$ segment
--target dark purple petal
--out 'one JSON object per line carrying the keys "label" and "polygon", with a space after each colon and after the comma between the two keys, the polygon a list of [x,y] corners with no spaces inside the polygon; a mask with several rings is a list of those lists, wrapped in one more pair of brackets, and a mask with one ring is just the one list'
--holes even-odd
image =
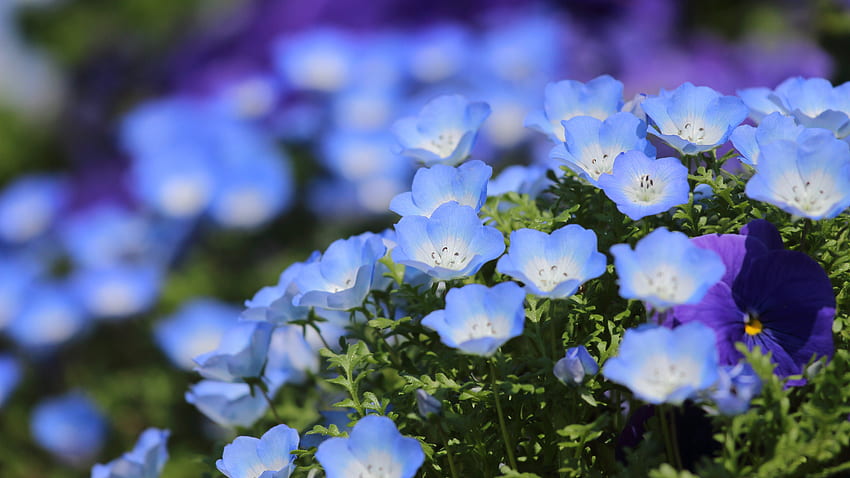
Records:
{"label": "dark purple petal", "polygon": [[763,219],[758,219],[750,222],[741,229],[740,234],[750,237],[754,237],[760,240],[765,245],[768,250],[782,250],[785,248],[780,234],[774,225],[768,221]]}
{"label": "dark purple petal", "polygon": [[719,254],[726,267],[726,271],[721,281],[731,288],[736,278],[743,268],[746,268],[751,261],[767,253],[767,249],[761,241],[753,237],[734,234],[712,234],[693,238],[692,242],[698,247],[711,250]]}
{"label": "dark purple petal", "polygon": [[744,316],[733,298],[731,289],[726,283],[720,282],[711,288],[700,303],[692,305],[683,305],[672,308],[665,325],[673,327],[690,322],[698,321],[712,328],[716,335],[720,365],[732,365],[738,362],[741,355],[735,348],[734,344],[742,340],[744,333]]}

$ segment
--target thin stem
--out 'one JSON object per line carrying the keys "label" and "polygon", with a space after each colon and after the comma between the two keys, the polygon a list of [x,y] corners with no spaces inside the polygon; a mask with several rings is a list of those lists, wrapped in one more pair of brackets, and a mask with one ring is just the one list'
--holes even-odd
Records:
{"label": "thin stem", "polygon": [[437,427],[445,448],[450,471],[452,478],[456,478],[458,477],[452,453],[449,447],[447,438],[441,424],[438,424]]}
{"label": "thin stem", "polygon": [[678,470],[683,470],[683,465],[681,455],[679,447],[676,420],[676,410],[670,406],[668,409],[670,426],[671,442],[672,442],[675,461],[675,465]]}
{"label": "thin stem", "polygon": [[661,424],[668,455],[668,459],[679,471],[683,468],[678,445],[675,420],[675,415],[674,411],[670,406],[665,404],[658,407]]}
{"label": "thin stem", "polygon": [[316,323],[312,321],[309,322],[310,327],[314,329],[316,332],[325,348],[329,350],[333,350],[332,348],[324,338],[320,329]]}
{"label": "thin stem", "polygon": [[276,410],[276,408],[267,391],[265,388],[258,385],[255,385],[257,389],[259,389],[261,394],[262,394],[269,406],[275,419],[280,423],[283,424],[284,422]]}
{"label": "thin stem", "polygon": [[667,421],[666,414],[666,410],[664,406],[665,405],[657,406],[657,410],[661,426],[661,430],[665,446],[668,462],[675,464],[674,452],[669,431],[669,425]]}
{"label": "thin stem", "polygon": [[518,470],[513,450],[507,430],[503,411],[500,402],[496,379],[496,370],[493,358],[490,362],[491,375],[493,391],[502,437],[504,442],[509,463],[513,470]]}

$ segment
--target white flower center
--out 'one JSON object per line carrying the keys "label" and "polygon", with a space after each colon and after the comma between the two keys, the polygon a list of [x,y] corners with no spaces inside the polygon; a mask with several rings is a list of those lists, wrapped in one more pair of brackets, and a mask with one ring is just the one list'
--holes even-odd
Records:
{"label": "white flower center", "polygon": [[800,179],[796,184],[792,186],[790,192],[779,193],[780,198],[801,210],[814,215],[824,214],[835,202],[833,191],[835,190],[834,183],[825,174],[817,184],[811,181]]}
{"label": "white flower center", "polygon": [[528,276],[541,291],[548,292],[552,290],[558,285],[570,279],[577,279],[578,274],[574,263],[566,261],[562,261],[555,264],[537,264],[532,266],[536,271],[532,270]]}
{"label": "white flower center", "polygon": [[456,149],[462,137],[464,132],[459,130],[445,130],[435,137],[431,138],[426,144],[426,148],[440,157],[443,158],[450,156]]}
{"label": "white flower center", "polygon": [[692,281],[687,277],[681,277],[677,270],[664,264],[651,271],[645,273],[643,281],[636,287],[639,291],[640,295],[644,297],[656,297],[663,301],[673,303],[680,303],[687,299],[690,295],[692,287]]}
{"label": "white flower center", "polygon": [[674,361],[666,355],[660,355],[647,359],[635,381],[635,388],[650,397],[663,401],[671,394],[683,386],[697,385],[699,377],[699,366],[692,361],[685,359],[678,359]]}
{"label": "white flower center", "polygon": [[371,453],[365,462],[361,462],[362,468],[357,475],[357,478],[396,478],[400,476],[400,472],[393,456],[386,452],[376,451]]}
{"label": "white flower center", "polygon": [[684,125],[678,128],[677,135],[691,143],[699,144],[705,140],[706,131],[703,123],[695,119],[687,120]]}
{"label": "white flower center", "polygon": [[465,248],[455,247],[452,245],[445,245],[440,248],[433,250],[430,254],[430,261],[433,266],[456,270],[463,268],[467,263],[469,258],[468,253]]}
{"label": "white flower center", "polygon": [[632,202],[640,204],[654,204],[663,193],[663,184],[659,182],[649,174],[643,174],[633,178],[632,184],[626,188],[625,192],[629,197]]}
{"label": "white flower center", "polygon": [[491,318],[484,315],[479,315],[468,319],[465,331],[465,340],[468,341],[488,337],[495,337],[500,335],[493,323]]}

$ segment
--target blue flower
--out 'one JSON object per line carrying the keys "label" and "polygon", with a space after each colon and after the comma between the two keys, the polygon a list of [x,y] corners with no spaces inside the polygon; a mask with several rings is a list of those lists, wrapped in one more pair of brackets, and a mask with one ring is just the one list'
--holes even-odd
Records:
{"label": "blue flower", "polygon": [[422,417],[427,419],[430,414],[440,415],[442,412],[442,403],[433,396],[422,389],[417,389],[415,393],[418,414]]}
{"label": "blue flower", "polygon": [[588,280],[602,275],[606,269],[606,257],[597,251],[597,239],[595,233],[572,223],[548,234],[530,229],[522,229],[512,232],[510,236],[510,247],[508,253],[497,262],[498,271],[525,283],[527,292],[541,297],[564,298],[574,294],[580,285]]}
{"label": "blue flower", "polygon": [[429,216],[441,205],[447,202],[454,201],[462,205],[471,207],[477,212],[481,209],[486,199],[488,181],[492,173],[492,168],[480,161],[473,160],[456,167],[452,167],[439,164],[435,165],[430,168],[420,168],[416,173],[413,180],[411,191],[397,195],[391,202],[389,208],[401,216],[414,215]]}
{"label": "blue flower", "polygon": [[166,443],[171,432],[154,428],[149,428],[142,433],[132,451],[125,453],[119,458],[112,461],[105,465],[96,463],[92,469],[91,478],[158,478],[168,458]]}
{"label": "blue flower", "polygon": [[6,332],[14,341],[23,347],[34,349],[47,349],[61,345],[78,336],[90,324],[90,319],[79,302],[65,284],[51,283],[35,283],[29,289],[27,300],[21,304],[17,314],[9,324]]}
{"label": "blue flower", "polygon": [[215,350],[198,356],[193,360],[199,365],[194,369],[205,378],[229,382],[238,382],[246,378],[260,376],[267,357],[268,348],[274,326],[268,322],[240,321],[231,326],[225,333],[219,345]]}
{"label": "blue flower", "polygon": [[273,45],[272,56],[277,72],[290,84],[297,88],[331,93],[339,90],[350,83],[355,60],[352,49],[352,38],[335,29],[327,28],[306,29],[298,35],[286,34]]}
{"label": "blue flower", "polygon": [[788,79],[778,86],[774,92],[768,98],[778,106],[784,114],[792,116],[802,125],[808,128],[821,128],[829,130],[838,138],[843,138],[850,133],[850,82],[834,87],[828,80],[821,78],[808,78],[796,77]]}
{"label": "blue flower", "polygon": [[762,381],[747,362],[740,362],[735,365],[720,366],[718,382],[714,388],[706,394],[706,398],[715,404],[717,411],[724,415],[735,415],[743,413],[748,409],[752,399],[760,393],[762,386]]}
{"label": "blue flower", "polygon": [[619,279],[620,295],[627,299],[638,299],[648,302],[655,310],[663,310],[679,304],[694,304],[702,300],[709,288],[721,280],[726,270],[725,265],[718,254],[695,246],[684,233],[669,231],[665,228],[658,228],[639,241],[633,251],[627,244],[615,244],[611,249]]}
{"label": "blue flower", "polygon": [[715,149],[725,143],[732,132],[747,116],[749,110],[738,97],[724,96],[709,87],[698,87],[688,82],[671,92],[663,92],[658,96],[645,99],[641,105],[653,127],[649,131],[683,154],[695,154]]}
{"label": "blue flower", "polygon": [[496,177],[489,181],[487,188],[487,195],[491,197],[501,195],[510,192],[516,192],[522,194],[527,194],[533,198],[538,196],[551,186],[552,182],[547,176],[547,169],[539,165],[511,165],[506,168]]}
{"label": "blue flower", "polygon": [[847,143],[836,139],[829,131],[818,129],[808,129],[802,133],[796,142],[780,140],[762,146],[756,174],[747,182],[745,192],[748,197],[775,205],[791,214],[816,220],[835,217],[850,205],[850,150]]}
{"label": "blue flower", "polygon": [[797,124],[792,118],[777,113],[771,113],[763,118],[758,127],[747,125],[741,125],[734,130],[730,137],[731,142],[741,155],[742,162],[757,168],[761,149],[765,145],[778,140],[796,141],[806,127]]}
{"label": "blue flower", "polygon": [[213,299],[205,298],[197,298],[182,304],[176,312],[156,323],[154,327],[154,337],[157,344],[175,366],[188,371],[192,370],[195,365],[193,358],[216,349],[228,328],[235,323],[239,313],[239,309]]}
{"label": "blue flower", "polygon": [[551,158],[565,162],[568,167],[595,186],[600,175],[612,173],[614,161],[621,153],[632,150],[638,150],[649,156],[655,156],[655,149],[646,138],[646,124],[631,113],[615,113],[603,121],[589,116],[579,116],[563,122],[565,134],[565,142],[554,147],[550,154]]}
{"label": "blue flower", "polygon": [[629,388],[637,398],[653,404],[671,403],[678,404],[715,384],[718,379],[718,359],[714,333],[711,328],[698,323],[671,329],[648,324],[625,332],[622,339],[617,356],[611,358],[604,364],[602,372],[606,378]]}
{"label": "blue flower", "polygon": [[554,143],[560,143],[565,141],[564,127],[562,122],[578,116],[589,116],[602,120],[620,111],[623,105],[623,84],[608,75],[602,75],[590,81],[585,84],[574,80],[566,80],[555,83],[550,83],[546,86],[543,110],[539,110],[531,113],[526,120],[526,126],[547,135]]}
{"label": "blue flower", "polygon": [[749,109],[749,117],[753,119],[756,123],[760,122],[767,116],[774,113],[782,113],[783,109],[771,99],[774,93],[770,88],[758,87],[756,88],[750,88],[737,91],[737,94]]}
{"label": "blue flower", "polygon": [[401,435],[393,421],[386,417],[370,415],[359,420],[347,438],[331,438],[319,445],[316,458],[325,470],[327,478],[348,478],[357,476],[372,477],[412,478],[423,463],[425,456],[418,440]]}
{"label": "blue flower", "polygon": [[397,263],[407,265],[422,271],[439,280],[446,280],[469,276],[475,274],[485,262],[496,258],[503,253],[505,247],[503,235],[495,228],[483,225],[473,208],[450,202],[437,208],[429,218],[421,216],[405,216],[395,226],[398,245],[392,250],[392,258]]}
{"label": "blue flower", "polygon": [[434,83],[446,80],[456,75],[469,63],[472,52],[470,34],[467,28],[458,24],[446,23],[437,23],[428,26],[423,30],[410,36],[407,54],[407,68],[411,76],[419,82],[428,83]]}
{"label": "blue flower", "polygon": [[19,363],[13,356],[6,354],[0,354],[0,409],[5,403],[14,391],[18,384],[21,378],[21,371]]}
{"label": "blue flower", "polygon": [[[276,328],[273,333],[270,343],[267,362],[264,370],[263,377],[271,389],[276,389],[286,383],[299,383],[304,381],[309,373],[318,373],[320,368],[318,350],[324,345],[314,346],[307,342],[303,328],[289,325]],[[333,337],[329,336],[327,329],[332,326],[327,323],[319,323],[322,334],[330,343],[334,343]]]}
{"label": "blue flower", "polygon": [[419,160],[427,167],[436,164],[457,165],[469,156],[480,126],[490,113],[490,107],[484,102],[470,102],[462,95],[447,95],[435,98],[425,105],[417,117],[405,117],[395,122],[392,127],[393,132],[403,148],[401,154]]}
{"label": "blue flower", "polygon": [[612,173],[599,176],[598,185],[611,200],[615,202],[618,210],[633,220],[638,220],[646,216],[662,213],[675,206],[687,203],[689,199],[688,169],[676,158],[664,158],[652,159],[639,151],[634,150],[623,153],[615,159]]}
{"label": "blue flower", "polygon": [[562,382],[568,385],[576,385],[581,384],[587,375],[595,375],[599,370],[599,366],[583,345],[567,349],[565,357],[556,362],[553,371],[554,375]]}
{"label": "blue flower", "polygon": [[470,354],[486,356],[491,356],[499,347],[512,338],[521,334],[524,326],[525,314],[524,306],[525,292],[514,282],[504,282],[489,288],[480,284],[470,284],[460,288],[451,289],[447,294],[445,309],[432,312],[422,320],[422,325],[436,331],[444,344]]}
{"label": "blue flower", "polygon": [[360,306],[372,287],[377,262],[386,254],[386,247],[380,237],[374,234],[367,233],[344,240],[340,239],[332,243],[318,260],[304,264],[294,280],[300,292],[293,300],[295,306],[312,306],[335,310],[345,310]]}
{"label": "blue flower", "polygon": [[76,466],[89,463],[96,457],[104,443],[106,432],[106,423],[104,417],[93,403],[80,393],[74,392],[62,396],[45,399],[36,406],[32,413],[30,425],[32,436],[39,445],[62,461]]}
{"label": "blue flower", "polygon": [[109,320],[119,320],[145,311],[153,305],[158,296],[162,279],[162,272],[158,266],[123,264],[105,267],[77,269],[70,278],[71,287],[87,310],[93,317]]}
{"label": "blue flower", "polygon": [[65,181],[58,177],[43,175],[33,175],[18,178],[0,193],[0,240],[17,244],[29,241],[43,235],[54,223],[60,211],[65,205],[68,193]]}
{"label": "blue flower", "polygon": [[248,384],[224,382],[209,380],[202,380],[196,384],[192,385],[185,395],[185,400],[194,406],[209,419],[222,426],[230,428],[251,426],[264,415],[268,408],[268,403],[262,394],[252,389]]}
{"label": "blue flower", "polygon": [[240,436],[224,447],[222,458],[216,461],[216,466],[218,470],[229,478],[288,478],[296,468],[293,462],[295,457],[291,452],[298,449],[300,438],[298,432],[284,424],[280,424],[270,429],[259,438]]}
{"label": "blue flower", "polygon": [[316,250],[306,261],[293,263],[282,272],[276,285],[263,287],[249,300],[245,301],[246,310],[242,312],[242,319],[267,321],[277,325],[281,325],[291,321],[305,318],[309,311],[309,307],[301,307],[293,304],[293,300],[300,292],[295,280],[301,272],[305,264],[317,261],[322,255]]}
{"label": "blue flower", "polygon": [[6,254],[0,264],[0,330],[4,329],[18,314],[20,310],[27,302],[27,290],[34,285],[38,284],[37,280],[44,272],[45,266],[38,261],[23,255]]}

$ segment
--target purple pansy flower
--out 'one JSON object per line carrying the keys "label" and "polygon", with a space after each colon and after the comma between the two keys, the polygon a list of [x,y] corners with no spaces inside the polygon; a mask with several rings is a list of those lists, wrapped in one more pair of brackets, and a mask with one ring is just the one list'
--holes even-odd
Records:
{"label": "purple pansy flower", "polygon": [[721,281],[711,288],[700,303],[676,306],[668,312],[667,325],[674,326],[699,320],[716,331],[720,365],[732,365],[737,364],[742,355],[735,349],[735,342],[743,342],[750,349],[759,346],[764,353],[772,352],[772,361],[777,364],[775,373],[781,376],[798,375],[813,356],[833,356],[832,324],[835,313],[836,302],[828,276],[820,265],[804,253],[784,249],[780,235],[772,224],[764,220],[756,220],[743,227],[740,234],[706,235],[691,239],[697,246],[714,251],[721,257],[726,267],[726,272]]}

